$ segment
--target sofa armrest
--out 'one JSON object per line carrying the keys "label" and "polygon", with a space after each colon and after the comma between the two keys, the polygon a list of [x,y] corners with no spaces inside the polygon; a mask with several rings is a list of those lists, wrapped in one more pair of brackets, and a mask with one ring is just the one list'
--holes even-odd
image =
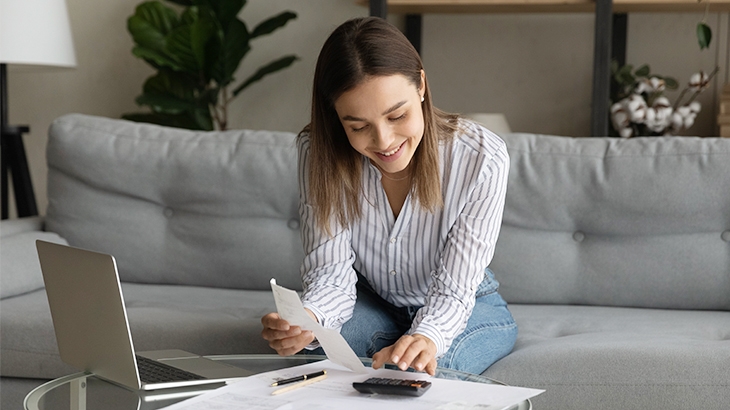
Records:
{"label": "sofa armrest", "polygon": [[0,240],[0,299],[19,295],[37,290],[45,287],[36,250],[35,241],[39,239],[57,243],[68,244],[65,240],[55,233],[41,231],[43,223],[43,218],[34,217],[15,220],[5,220],[0,223],[0,232],[2,232]]}
{"label": "sofa armrest", "polygon": [[0,237],[9,236],[24,232],[37,231],[41,231],[43,230],[45,218],[41,216],[34,216],[32,217],[28,217],[16,219],[9,219],[0,221]]}

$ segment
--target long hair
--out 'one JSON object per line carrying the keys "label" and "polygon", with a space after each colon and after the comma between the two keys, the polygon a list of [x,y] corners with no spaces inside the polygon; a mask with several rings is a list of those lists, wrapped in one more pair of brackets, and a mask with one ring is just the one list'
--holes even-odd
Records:
{"label": "long hair", "polygon": [[[405,36],[396,28],[383,19],[375,17],[350,19],[335,29],[325,42],[319,55],[314,76],[311,121],[304,131],[309,133],[310,143],[309,167],[308,171],[309,185],[308,199],[314,205],[317,225],[330,234],[330,219],[333,215],[338,223],[345,226],[361,217],[359,202],[362,188],[362,155],[351,146],[333,104],[343,93],[354,88],[366,79],[375,76],[403,75],[420,90],[423,65],[418,53]],[[412,173],[412,193],[424,209],[432,212],[443,205],[439,167],[439,142],[452,138],[457,125],[457,116],[445,113],[433,107],[429,88],[426,80],[424,100],[422,104],[424,123],[424,135],[411,161]]]}

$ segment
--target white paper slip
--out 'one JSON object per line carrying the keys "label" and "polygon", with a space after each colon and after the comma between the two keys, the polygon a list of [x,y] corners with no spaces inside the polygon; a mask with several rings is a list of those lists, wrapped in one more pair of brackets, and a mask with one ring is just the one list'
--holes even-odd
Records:
{"label": "white paper slip", "polygon": [[292,325],[300,326],[302,329],[312,331],[325,352],[329,360],[334,363],[339,364],[355,372],[362,373],[366,372],[365,367],[340,333],[335,330],[325,328],[312,319],[305,310],[298,295],[295,291],[288,289],[276,284],[276,280],[272,278],[270,282],[279,315]]}

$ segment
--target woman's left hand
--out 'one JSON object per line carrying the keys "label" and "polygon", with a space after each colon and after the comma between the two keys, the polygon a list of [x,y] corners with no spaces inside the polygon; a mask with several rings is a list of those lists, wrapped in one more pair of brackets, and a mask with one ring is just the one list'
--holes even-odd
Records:
{"label": "woman's left hand", "polygon": [[411,367],[418,371],[424,371],[433,376],[435,372],[437,365],[435,357],[437,348],[434,342],[429,338],[420,334],[415,334],[411,335],[404,335],[394,344],[383,349],[373,355],[372,368],[377,369],[387,362],[395,364],[402,370],[406,370]]}

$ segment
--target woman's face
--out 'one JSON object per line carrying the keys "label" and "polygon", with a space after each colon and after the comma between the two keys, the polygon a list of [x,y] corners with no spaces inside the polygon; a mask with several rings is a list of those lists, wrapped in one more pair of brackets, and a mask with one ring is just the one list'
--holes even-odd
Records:
{"label": "woman's face", "polygon": [[423,136],[424,130],[424,120],[421,100],[425,91],[425,73],[421,71],[421,89],[402,75],[380,76],[370,77],[354,88],[342,94],[335,102],[335,109],[347,135],[349,142],[354,149],[371,160],[373,164],[392,177],[397,177],[407,173],[407,168]]}

